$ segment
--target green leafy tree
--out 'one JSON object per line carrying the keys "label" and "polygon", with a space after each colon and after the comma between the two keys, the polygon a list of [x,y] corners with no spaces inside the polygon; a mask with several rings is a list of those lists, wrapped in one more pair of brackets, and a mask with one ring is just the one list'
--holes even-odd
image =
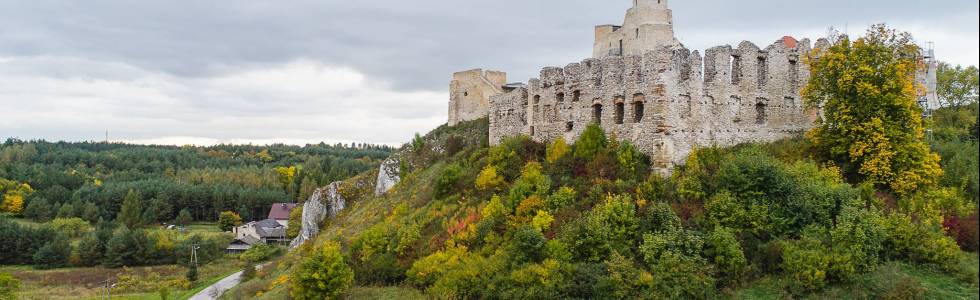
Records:
{"label": "green leafy tree", "polygon": [[303,300],[338,299],[353,283],[354,273],[347,265],[341,252],[340,245],[334,242],[328,242],[314,250],[310,256],[301,262],[290,276],[290,294],[293,299]]}
{"label": "green leafy tree", "polygon": [[862,37],[854,41],[846,36],[839,36],[830,48],[817,51],[815,56],[807,59],[811,73],[810,80],[801,93],[810,107],[822,107],[824,119],[807,136],[817,149],[843,167],[845,171],[873,184],[887,187],[900,194],[911,192],[920,186],[934,184],[942,174],[938,155],[932,153],[924,140],[924,129],[921,109],[917,104],[918,91],[915,78],[920,65],[919,48],[908,33],[899,33],[882,25],[875,25]]}
{"label": "green leafy tree", "polygon": [[298,236],[302,228],[302,224],[303,206],[301,205],[295,208],[290,212],[287,229],[287,237],[292,239]]}
{"label": "green leafy tree", "polygon": [[576,142],[574,146],[574,156],[578,158],[588,159],[592,159],[596,154],[607,146],[608,141],[604,131],[598,124],[593,123],[588,125],[582,134]]}
{"label": "green leafy tree", "polygon": [[942,105],[949,107],[958,107],[978,102],[978,80],[980,80],[980,75],[976,66],[963,67],[959,65],[953,66],[945,62],[941,62],[938,67],[937,76],[937,93]]}
{"label": "green leafy tree", "polygon": [[193,222],[193,218],[191,215],[190,211],[186,208],[182,209],[181,209],[175,221],[176,224],[182,226],[186,226]]}
{"label": "green leafy tree", "polygon": [[128,228],[133,229],[142,226],[142,205],[138,195],[134,190],[129,190],[123,201],[121,209],[117,216],[117,220]]}
{"label": "green leafy tree", "polygon": [[242,219],[236,212],[226,211],[219,214],[218,222],[219,224],[219,228],[223,231],[231,231],[233,228],[242,224]]}

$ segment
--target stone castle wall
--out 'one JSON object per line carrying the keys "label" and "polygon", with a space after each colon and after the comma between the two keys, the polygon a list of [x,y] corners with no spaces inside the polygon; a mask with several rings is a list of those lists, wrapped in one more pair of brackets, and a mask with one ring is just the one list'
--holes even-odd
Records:
{"label": "stone castle wall", "polygon": [[[608,134],[622,140],[629,140],[652,158],[654,169],[667,173],[674,165],[681,164],[695,147],[736,145],[740,143],[770,141],[798,135],[811,127],[817,112],[806,112],[798,91],[806,84],[809,72],[800,58],[811,50],[810,41],[804,40],[798,43],[791,39],[783,39],[763,49],[745,41],[736,48],[721,46],[706,50],[703,59],[698,51],[690,51],[682,46],[665,46],[638,56],[612,56],[569,64],[563,68],[551,67],[542,69],[539,79],[531,79],[528,86],[489,98],[490,140],[493,145],[510,136],[526,135],[535,140],[545,142],[561,137],[570,142],[575,141],[589,123],[598,122]],[[825,47],[826,41],[817,41],[817,47]]]}
{"label": "stone castle wall", "polygon": [[448,122],[450,126],[454,126],[460,122],[478,119],[486,116],[489,108],[489,97],[503,93],[503,87],[506,83],[506,73],[504,72],[476,69],[454,73],[450,86],[450,97],[449,110],[448,114],[449,118]]}

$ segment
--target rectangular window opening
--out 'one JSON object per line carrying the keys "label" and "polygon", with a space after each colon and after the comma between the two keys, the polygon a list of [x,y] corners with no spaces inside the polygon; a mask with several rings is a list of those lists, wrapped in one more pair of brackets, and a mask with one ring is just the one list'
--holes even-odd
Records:
{"label": "rectangular window opening", "polygon": [[623,124],[624,122],[624,111],[625,113],[624,103],[620,102],[615,104],[615,123],[618,124]]}

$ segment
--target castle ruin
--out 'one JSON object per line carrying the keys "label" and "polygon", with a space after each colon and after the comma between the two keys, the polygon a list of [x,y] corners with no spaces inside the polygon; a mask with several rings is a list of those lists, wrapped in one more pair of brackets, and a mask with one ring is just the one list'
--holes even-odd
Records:
{"label": "castle ruin", "polygon": [[[628,12],[623,26],[597,25],[593,58],[561,67],[544,67],[538,79],[531,79],[527,85],[489,96],[490,143],[495,145],[508,136],[525,135],[537,141],[546,142],[562,136],[568,142],[575,141],[589,123],[597,123],[611,136],[631,142],[651,157],[653,169],[664,174],[685,160],[695,147],[730,146],[747,142],[763,142],[796,136],[811,128],[818,113],[806,110],[798,91],[806,84],[810,72],[800,58],[811,50],[810,41],[784,37],[763,49],[749,42],[743,42],[735,48],[724,46],[709,48],[703,55],[687,49],[674,38],[672,18],[666,0],[634,0],[634,5]],[[825,40],[819,40],[816,47],[829,46]]]}
{"label": "castle ruin", "polygon": [[450,126],[454,126],[460,122],[482,118],[488,116],[489,106],[489,98],[494,95],[503,94],[506,82],[506,73],[498,71],[475,69],[471,70],[458,72],[453,74],[453,79],[450,84],[450,89],[449,118],[448,122]]}

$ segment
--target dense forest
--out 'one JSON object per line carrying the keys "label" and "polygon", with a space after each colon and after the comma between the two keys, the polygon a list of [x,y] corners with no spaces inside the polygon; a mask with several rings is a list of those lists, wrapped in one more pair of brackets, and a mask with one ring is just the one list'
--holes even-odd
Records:
{"label": "dense forest", "polygon": [[235,211],[246,221],[264,218],[272,202],[297,202],[308,197],[317,188],[362,172],[374,167],[392,151],[388,146],[353,144],[291,146],[287,145],[256,146],[248,145],[220,145],[208,147],[179,146],[150,146],[115,143],[26,141],[9,139],[0,146],[0,187],[5,195],[4,212],[41,221],[57,218],[79,217],[95,224],[100,217],[112,221],[120,210],[124,197],[132,190],[140,200],[150,223],[173,221],[180,211],[186,209],[195,220],[216,220],[221,211]]}

